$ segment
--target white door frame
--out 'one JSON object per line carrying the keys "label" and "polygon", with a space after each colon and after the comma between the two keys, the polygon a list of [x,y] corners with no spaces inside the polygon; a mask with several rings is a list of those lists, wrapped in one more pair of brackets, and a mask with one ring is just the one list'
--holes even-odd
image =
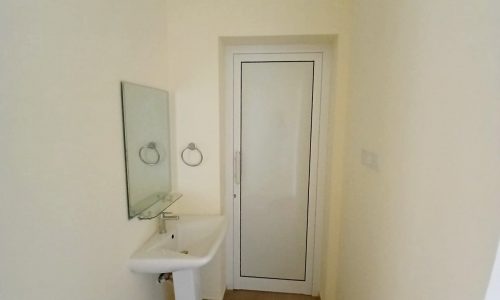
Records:
{"label": "white door frame", "polygon": [[317,179],[315,192],[316,196],[315,207],[311,211],[315,218],[312,234],[309,238],[313,239],[311,252],[313,257],[312,270],[307,270],[311,280],[311,288],[303,293],[319,296],[319,286],[320,282],[324,215],[326,188],[327,149],[329,100],[331,57],[331,48],[327,45],[312,45],[281,45],[243,46],[229,46],[225,48],[223,71],[224,89],[223,115],[221,119],[224,123],[222,132],[224,141],[221,159],[224,163],[223,172],[223,181],[224,195],[223,210],[229,221],[229,226],[226,241],[226,282],[229,289],[235,288],[234,267],[238,254],[234,252],[234,241],[235,225],[233,212],[235,204],[233,185],[234,164],[233,157],[233,124],[234,120],[233,107],[234,96],[233,91],[233,69],[234,57],[240,54],[288,54],[307,53],[320,56],[322,60],[319,117],[319,129],[317,139],[318,150],[317,155],[317,170],[315,175]]}

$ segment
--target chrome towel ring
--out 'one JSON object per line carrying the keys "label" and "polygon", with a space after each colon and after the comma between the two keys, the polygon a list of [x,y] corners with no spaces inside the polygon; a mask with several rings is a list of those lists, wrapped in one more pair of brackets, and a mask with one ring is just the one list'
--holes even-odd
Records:
{"label": "chrome towel ring", "polygon": [[[198,166],[202,163],[203,159],[203,155],[201,151],[200,151],[194,143],[189,143],[187,147],[183,149],[183,150],[181,153],[181,158],[182,160],[187,166],[194,167]],[[185,157],[184,157],[186,150],[195,151],[197,151],[199,155],[199,159],[198,161],[194,163],[190,163],[186,161]]]}
{"label": "chrome towel ring", "polygon": [[[161,157],[160,153],[155,142],[149,142],[147,145],[143,146],[139,149],[139,157],[142,162],[147,165],[152,166],[156,165],[160,162]],[[151,150],[153,151],[155,155],[155,159],[150,161],[145,158],[144,154],[147,149]]]}

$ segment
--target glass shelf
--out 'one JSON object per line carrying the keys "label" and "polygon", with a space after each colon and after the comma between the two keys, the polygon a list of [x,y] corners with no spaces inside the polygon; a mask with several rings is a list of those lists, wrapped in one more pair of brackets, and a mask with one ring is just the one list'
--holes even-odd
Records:
{"label": "glass shelf", "polygon": [[140,220],[148,219],[152,219],[156,217],[163,211],[178,200],[183,194],[173,192],[169,193],[160,192],[151,195],[144,199],[135,207],[136,211],[134,212]]}

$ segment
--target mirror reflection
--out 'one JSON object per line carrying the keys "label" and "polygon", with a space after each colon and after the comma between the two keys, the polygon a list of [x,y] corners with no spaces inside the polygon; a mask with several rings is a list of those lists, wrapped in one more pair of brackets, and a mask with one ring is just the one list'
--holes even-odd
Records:
{"label": "mirror reflection", "polygon": [[153,218],[171,204],[181,195],[172,192],[172,181],[170,151],[169,116],[168,93],[167,91],[127,82],[121,82],[122,98],[123,121],[128,203],[128,215],[129,219],[136,217],[143,218]]}

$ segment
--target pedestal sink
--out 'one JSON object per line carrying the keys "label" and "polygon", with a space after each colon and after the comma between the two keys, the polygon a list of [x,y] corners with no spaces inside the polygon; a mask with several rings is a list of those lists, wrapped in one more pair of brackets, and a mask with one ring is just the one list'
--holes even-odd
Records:
{"label": "pedestal sink", "polygon": [[177,300],[200,300],[200,289],[199,268],[207,263],[213,258],[225,237],[227,226],[227,222],[224,216],[207,216],[181,215],[179,220],[172,220],[166,221],[167,232],[163,234],[156,233],[148,240],[130,257],[128,265],[131,270],[140,273],[165,273],[172,272],[174,280],[174,288]]}

